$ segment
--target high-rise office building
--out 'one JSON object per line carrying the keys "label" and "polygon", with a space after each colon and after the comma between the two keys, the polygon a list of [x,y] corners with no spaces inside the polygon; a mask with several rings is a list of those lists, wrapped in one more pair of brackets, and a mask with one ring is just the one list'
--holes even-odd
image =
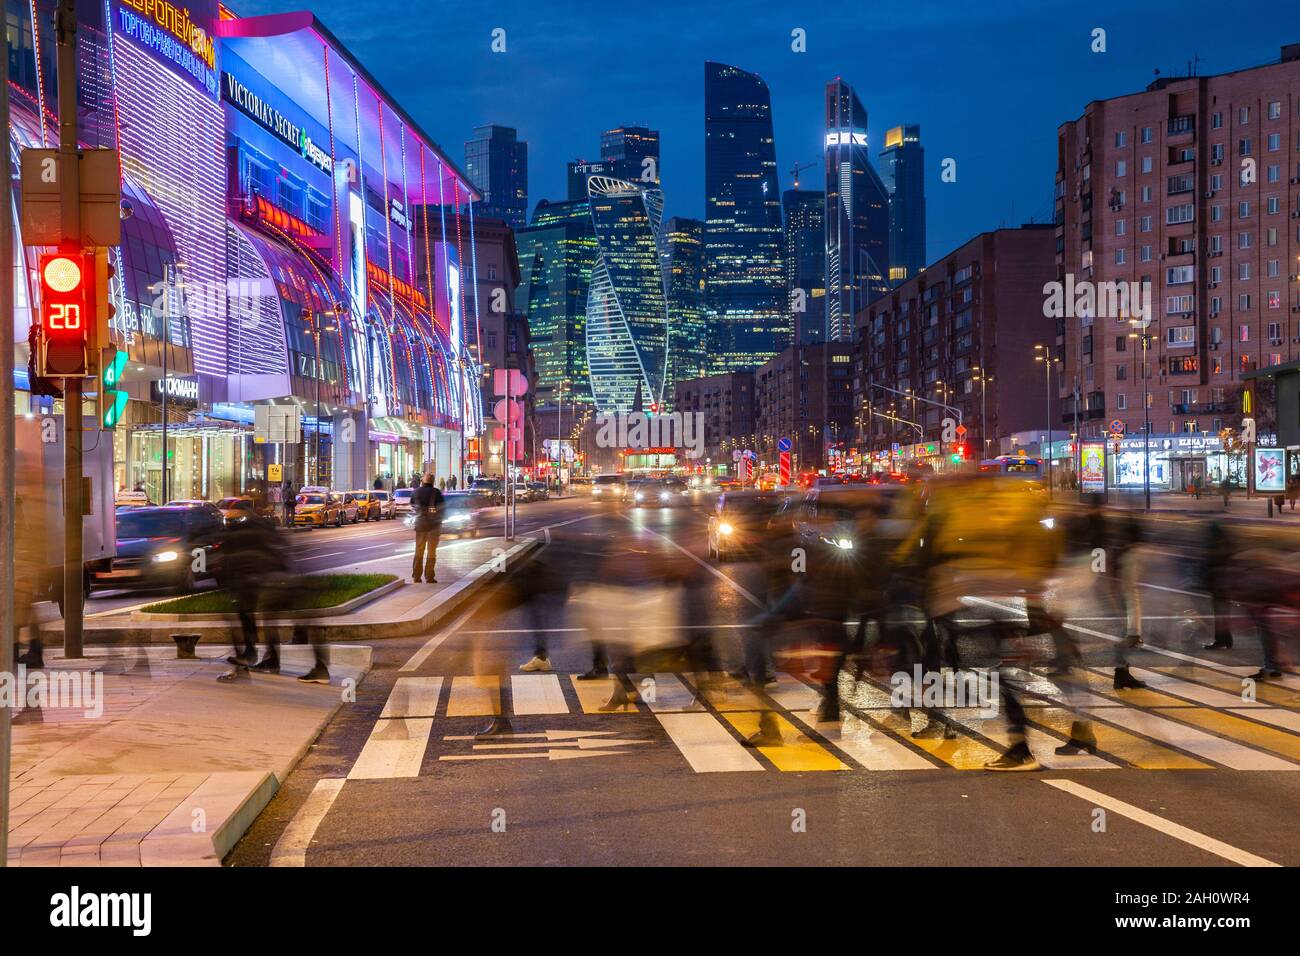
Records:
{"label": "high-rise office building", "polygon": [[669,327],[669,362],[668,379],[670,383],[702,376],[708,368],[706,337],[707,327],[703,288],[703,221],[673,216],[668,220],[662,233],[661,252],[668,303]]}
{"label": "high-rise office building", "polygon": [[707,308],[714,370],[755,367],[788,346],[791,336],[782,256],[783,234],[769,91],[761,77],[728,65],[708,61],[705,65],[705,160],[706,216],[704,239]]}
{"label": "high-rise office building", "polygon": [[880,174],[889,196],[889,284],[893,287],[916,276],[926,263],[926,213],[924,179],[924,150],[920,140],[920,126],[915,124],[894,127],[885,134],[885,147],[879,155]]}
{"label": "high-rise office building", "polygon": [[825,341],[825,194],[821,191],[796,189],[785,190],[783,197],[785,225],[785,271],[789,297],[790,320],[795,344],[805,345]]}
{"label": "high-rise office building", "polygon": [[537,374],[534,392],[538,406],[573,402],[590,403],[591,397],[586,361],[586,306],[591,273],[598,248],[586,198],[579,201],[554,203],[543,201],[537,205],[530,225],[516,233],[521,276],[518,307],[527,314]]}
{"label": "high-rise office building", "polygon": [[515,129],[496,125],[487,125],[475,128],[473,138],[465,142],[466,174],[484,198],[476,207],[476,214],[503,219],[515,230],[527,225],[528,201],[528,178],[527,143],[519,140]]}
{"label": "high-rise office building", "polygon": [[598,410],[604,412],[659,409],[663,401],[668,354],[668,320],[661,259],[662,193],[625,180],[596,176],[588,180],[590,209],[597,242],[597,256],[588,293],[586,324],[587,361],[593,397]]}
{"label": "high-rise office building", "polygon": [[602,162],[607,165],[606,174],[615,178],[640,184],[647,187],[660,186],[660,135],[658,131],[636,126],[623,126],[602,133],[600,143]]}
{"label": "high-rise office building", "polygon": [[888,289],[889,215],[887,189],[868,159],[867,112],[851,87],[839,77],[826,86],[825,105],[826,331],[828,341],[843,341],[852,339],[854,314]]}
{"label": "high-rise office building", "polygon": [[612,175],[611,164],[599,161],[590,161],[582,159],[577,159],[566,163],[567,175],[567,200],[572,201],[580,201],[585,203],[587,199],[587,179],[593,175]]}

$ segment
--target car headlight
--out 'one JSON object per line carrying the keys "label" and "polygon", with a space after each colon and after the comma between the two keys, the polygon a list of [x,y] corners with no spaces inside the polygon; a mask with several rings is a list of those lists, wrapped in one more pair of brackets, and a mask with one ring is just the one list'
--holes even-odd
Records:
{"label": "car headlight", "polygon": [[730,523],[723,522],[718,527],[719,532],[725,535],[733,534],[734,528]]}
{"label": "car headlight", "polygon": [[1048,517],[1041,520],[1040,524],[1050,531],[1055,528],[1055,521],[1053,517]]}
{"label": "car headlight", "polygon": [[164,563],[174,561],[179,557],[179,552],[172,550],[159,552],[152,557],[153,562]]}
{"label": "car headlight", "polygon": [[854,546],[852,540],[845,538],[840,538],[835,541],[837,547],[843,550],[851,550]]}
{"label": "car headlight", "polygon": [[660,501],[670,501],[670,496],[669,492],[665,491],[660,493]]}
{"label": "car headlight", "polygon": [[468,516],[463,514],[453,515],[446,518],[447,523],[463,523],[468,520]]}
{"label": "car headlight", "polygon": [[634,496],[634,500],[639,502],[643,500],[643,492],[636,492]]}

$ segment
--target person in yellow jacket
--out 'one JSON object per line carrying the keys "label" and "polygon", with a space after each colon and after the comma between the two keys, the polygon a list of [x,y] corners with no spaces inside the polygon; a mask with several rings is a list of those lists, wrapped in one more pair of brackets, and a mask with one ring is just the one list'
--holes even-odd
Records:
{"label": "person in yellow jacket", "polygon": [[[931,481],[922,514],[896,556],[899,562],[918,558],[923,571],[926,608],[945,646],[955,655],[957,629],[982,626],[959,622],[963,613],[983,619],[998,608],[985,602],[1005,603],[1009,599],[1024,600],[1030,633],[1050,632],[1059,649],[1070,642],[1060,621],[1051,618],[1044,608],[1043,593],[1061,555],[1062,541],[1046,511],[1045,492],[1036,483],[1015,477],[966,471]],[[1026,713],[1005,677],[999,681],[1012,746],[1006,754],[985,766],[992,771],[1039,769],[1025,738]],[[1062,754],[1095,749],[1096,743],[1088,721],[1075,723],[1070,741],[1059,750]],[[985,625],[1001,638],[1009,632],[1008,621],[998,621]]]}

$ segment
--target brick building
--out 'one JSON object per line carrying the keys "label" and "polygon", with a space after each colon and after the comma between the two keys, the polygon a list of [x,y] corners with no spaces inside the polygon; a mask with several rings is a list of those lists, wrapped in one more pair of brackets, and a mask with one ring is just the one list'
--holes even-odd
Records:
{"label": "brick building", "polygon": [[934,402],[958,409],[973,455],[995,455],[1002,451],[999,440],[1018,432],[1047,429],[1047,422],[1058,420],[1054,378],[1049,389],[1044,363],[1036,361],[1035,345],[1050,349],[1057,325],[1043,314],[1044,285],[1056,280],[1052,225],[1030,225],[981,233],[857,314],[854,397],[857,452],[883,460],[896,442],[901,460],[938,465],[948,450],[941,444],[944,417],[957,417]]}
{"label": "brick building", "polygon": [[778,461],[777,439],[788,436],[792,441],[793,465],[796,470],[824,468],[828,465],[828,450],[852,438],[850,432],[853,416],[853,345],[847,342],[790,346],[754,371],[756,441],[753,447],[761,462],[772,465]]}
{"label": "brick building", "polygon": [[674,411],[684,414],[702,412],[704,416],[704,457],[714,465],[724,464],[731,469],[733,451],[753,448],[757,437],[755,422],[755,378],[752,369],[679,381],[674,384]]}
{"label": "brick building", "polygon": [[[1058,281],[1078,288],[1089,282],[1098,294],[1092,307],[1068,308],[1058,321],[1056,343],[1066,371],[1062,378],[1063,424],[1089,438],[1103,435],[1112,419],[1122,421],[1129,437],[1143,432],[1144,365],[1152,434],[1162,449],[1195,448],[1195,453],[1171,451],[1153,475],[1153,484],[1178,488],[1199,477],[1214,477],[1216,434],[1223,428],[1240,428],[1243,375],[1300,357],[1300,43],[1283,48],[1279,62],[1218,75],[1158,78],[1143,91],[1088,104],[1082,116],[1059,127],[1055,214]],[[1144,364],[1141,316],[1134,302],[1117,303],[1110,283],[1149,285],[1150,323]]]}

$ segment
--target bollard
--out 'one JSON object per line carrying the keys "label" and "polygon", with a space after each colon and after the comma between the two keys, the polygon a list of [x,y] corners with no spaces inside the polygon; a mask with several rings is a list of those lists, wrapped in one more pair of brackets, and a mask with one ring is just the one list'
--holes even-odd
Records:
{"label": "bollard", "polygon": [[197,634],[179,634],[171,636],[177,645],[177,659],[187,659],[192,660],[197,658],[195,651],[196,646],[201,636]]}

